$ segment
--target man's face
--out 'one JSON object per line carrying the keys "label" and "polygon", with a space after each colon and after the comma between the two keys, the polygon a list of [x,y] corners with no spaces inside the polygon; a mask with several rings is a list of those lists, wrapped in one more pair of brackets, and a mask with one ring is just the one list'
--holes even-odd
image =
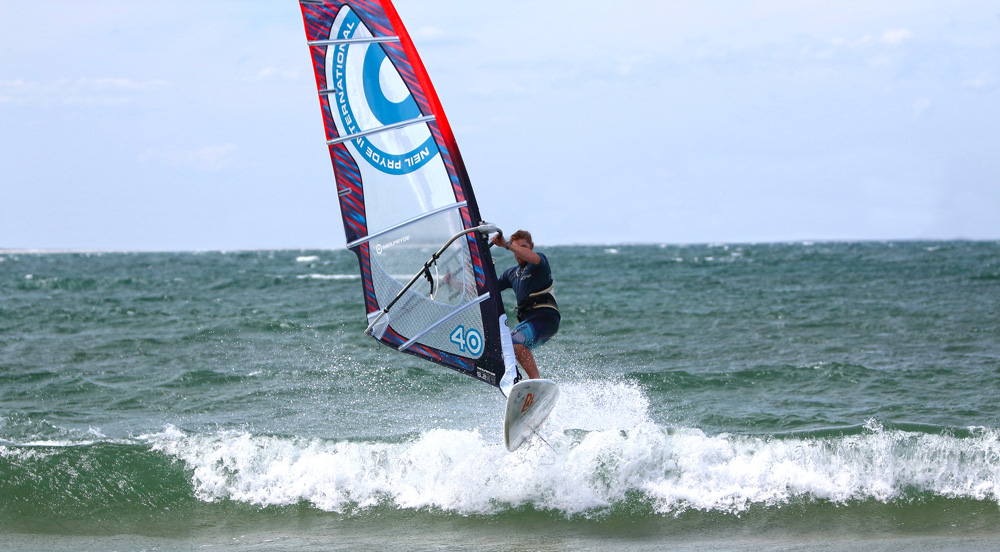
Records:
{"label": "man's face", "polygon": [[[510,242],[511,244],[530,249],[533,249],[533,245],[525,239],[515,239]],[[515,258],[519,264],[523,265],[526,261],[519,257],[515,252]]]}

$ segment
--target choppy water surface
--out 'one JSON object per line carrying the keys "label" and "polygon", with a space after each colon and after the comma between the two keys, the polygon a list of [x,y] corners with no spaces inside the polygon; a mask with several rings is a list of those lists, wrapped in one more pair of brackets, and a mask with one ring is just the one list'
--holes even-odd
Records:
{"label": "choppy water surface", "polygon": [[[348,251],[56,254],[0,253],[0,535],[29,547],[33,534],[53,550],[74,536],[133,535],[138,547],[144,537],[169,537],[191,545],[252,531],[275,548],[330,545],[367,546],[383,541],[403,545],[531,546],[541,541],[571,548],[636,547],[691,543],[820,542],[879,538],[920,539],[917,549],[934,549],[937,537],[987,540],[955,541],[972,549],[1000,536],[1000,245],[991,241],[541,248],[553,263],[563,320],[561,333],[536,354],[544,376],[561,382],[562,399],[542,432],[552,448],[538,442],[511,455],[500,436],[501,395],[494,388],[440,367],[392,352],[365,337],[357,263]],[[498,267],[513,262],[498,254]]]}

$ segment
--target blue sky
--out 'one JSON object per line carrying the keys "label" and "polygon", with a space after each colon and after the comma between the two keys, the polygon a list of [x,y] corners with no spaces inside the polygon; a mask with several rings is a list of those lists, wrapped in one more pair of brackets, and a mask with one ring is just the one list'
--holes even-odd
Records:
{"label": "blue sky", "polygon": [[[397,5],[434,82],[462,150],[485,218],[509,229],[528,228],[542,244],[649,242],[671,243],[889,239],[1000,239],[1000,8],[995,1],[625,1],[614,4],[592,1],[482,3],[458,0],[397,0]],[[175,2],[97,1],[5,2],[0,9],[0,248],[170,250],[297,247],[341,248],[344,238],[297,1],[179,1]]]}

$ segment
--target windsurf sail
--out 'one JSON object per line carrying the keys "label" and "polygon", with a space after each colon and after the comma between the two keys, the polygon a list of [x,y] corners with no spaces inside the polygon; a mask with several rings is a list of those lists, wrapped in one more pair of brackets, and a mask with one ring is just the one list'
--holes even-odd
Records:
{"label": "windsurf sail", "polygon": [[348,248],[358,255],[368,327],[365,332],[389,347],[443,365],[491,384],[508,394],[518,372],[486,235],[496,228],[484,223],[454,137],[428,75],[396,11],[389,0],[300,0],[319,96]]}

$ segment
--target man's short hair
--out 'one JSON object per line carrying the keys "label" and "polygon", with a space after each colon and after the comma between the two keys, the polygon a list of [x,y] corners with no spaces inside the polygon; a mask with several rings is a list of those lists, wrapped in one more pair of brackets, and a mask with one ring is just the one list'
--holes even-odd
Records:
{"label": "man's short hair", "polygon": [[519,230],[515,232],[510,236],[510,241],[519,240],[525,240],[533,246],[532,238],[530,232],[523,230]]}

